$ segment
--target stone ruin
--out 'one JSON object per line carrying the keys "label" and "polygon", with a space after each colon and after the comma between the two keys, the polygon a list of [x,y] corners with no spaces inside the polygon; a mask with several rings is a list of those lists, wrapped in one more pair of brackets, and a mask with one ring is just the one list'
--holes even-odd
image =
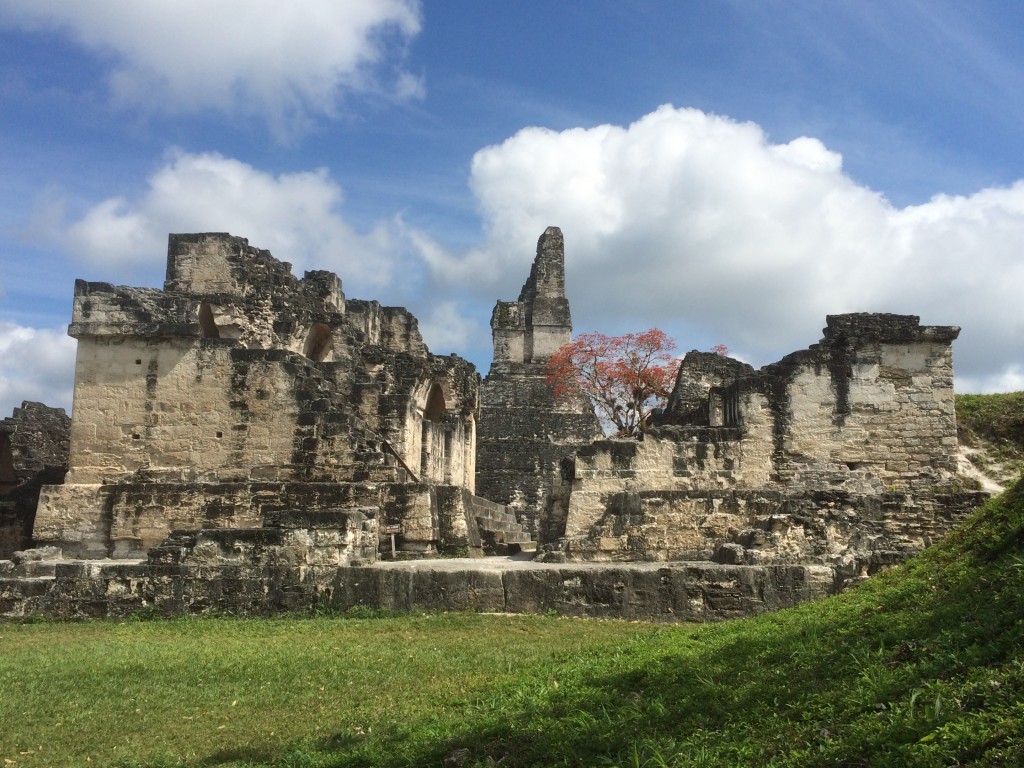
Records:
{"label": "stone ruin", "polygon": [[[465,359],[430,354],[409,311],[345,297],[339,277],[318,270],[296,279],[288,265],[228,234],[170,235],[164,290],[77,281],[70,334],[78,340],[73,413],[64,483],[50,474],[39,492],[30,549],[0,563],[0,615],[107,616],[154,609],[167,615],[221,611],[268,613],[314,606],[535,611],[679,620],[726,618],[788,605],[828,592],[909,556],[938,538],[980,500],[957,489],[951,345],[959,328],[924,326],[913,316],[868,314],[829,316],[822,341],[759,370],[715,353],[686,354],[669,405],[640,441],[605,439],[587,402],[555,402],[545,380],[546,361],[571,336],[562,233],[552,226],[541,235],[533,268],[516,301],[498,301],[492,317],[494,360],[483,382]],[[440,561],[421,558],[479,556],[538,546],[536,560],[483,570],[474,559]],[[0,428],[0,472],[13,481],[4,459],[20,430]]]}
{"label": "stone ruin", "polygon": [[934,542],[979,502],[978,494],[964,492],[957,482],[957,442],[951,345],[960,328],[920,325],[918,317],[886,314],[829,315],[821,342],[760,369],[711,353],[691,352],[684,357],[668,407],[641,441],[602,440],[563,459],[556,479],[546,527],[558,533],[544,548],[544,559],[687,561],[712,561],[725,564],[814,563],[833,567],[838,586],[900,561]]}
{"label": "stone ruin", "polygon": [[402,553],[424,555],[481,549],[479,516],[486,517],[495,506],[473,496],[478,379],[474,366],[455,356],[441,357],[430,354],[409,311],[345,297],[337,275],[315,270],[296,280],[288,264],[227,234],[171,235],[163,291],[77,281],[70,334],[78,340],[68,474],[63,484],[43,488],[35,521],[35,543],[59,547],[66,558],[142,558],[178,530],[249,530],[285,526],[292,509],[329,516],[331,527],[347,531],[338,563],[373,559],[383,532],[395,530]]}
{"label": "stone ruin", "polygon": [[30,548],[37,503],[42,486],[62,482],[67,469],[68,443],[71,420],[62,408],[51,408],[41,403],[26,401],[19,408],[15,408],[12,416],[0,421],[0,560],[9,560],[16,552]]}

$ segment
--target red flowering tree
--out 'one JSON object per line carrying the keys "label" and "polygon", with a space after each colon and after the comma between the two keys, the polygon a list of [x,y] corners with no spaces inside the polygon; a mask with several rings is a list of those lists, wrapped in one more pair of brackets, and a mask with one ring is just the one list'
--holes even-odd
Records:
{"label": "red flowering tree", "polygon": [[660,329],[652,329],[645,332],[612,337],[597,333],[582,334],[555,352],[547,363],[547,380],[553,390],[556,400],[565,400],[583,395],[592,402],[605,428],[620,437],[635,437],[644,429],[653,410],[664,406],[678,372],[679,362],[672,355],[677,345]]}

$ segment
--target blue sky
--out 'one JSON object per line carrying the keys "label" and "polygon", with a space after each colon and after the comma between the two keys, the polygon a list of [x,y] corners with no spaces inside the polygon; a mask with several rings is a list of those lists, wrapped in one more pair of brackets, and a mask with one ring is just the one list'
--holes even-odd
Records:
{"label": "blue sky", "polygon": [[758,366],[818,340],[827,312],[886,311],[920,315],[924,323],[963,326],[955,351],[958,391],[1000,391],[1024,389],[1024,155],[1019,151],[1024,114],[1024,4],[1016,2],[803,2],[799,0],[656,2],[484,2],[480,0],[312,0],[283,4],[267,0],[92,0],[0,0],[0,414],[28,398],[70,407],[74,342],[66,337],[74,278],[153,287],[162,284],[167,232],[230,231],[302,269],[327,268],[341,275],[347,295],[411,307],[433,352],[463,354],[486,373],[490,355],[489,313],[496,300],[516,298],[544,226],[561,226],[566,238],[568,288],[576,330],[615,333],[661,326],[686,350],[721,344]]}

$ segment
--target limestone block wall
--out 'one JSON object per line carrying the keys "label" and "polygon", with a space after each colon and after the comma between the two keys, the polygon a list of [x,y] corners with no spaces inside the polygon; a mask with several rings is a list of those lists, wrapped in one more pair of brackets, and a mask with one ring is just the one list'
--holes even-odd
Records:
{"label": "limestone block wall", "polygon": [[14,552],[25,548],[29,545],[23,532],[24,527],[22,518],[14,504],[5,500],[0,502],[0,559],[10,559]]}
{"label": "limestone block wall", "polygon": [[[835,528],[785,524],[794,536],[769,538],[762,557],[797,563],[826,550],[834,563],[849,557],[869,561],[864,537],[898,542],[885,545],[897,551],[911,551],[953,524],[933,500],[936,493],[947,493],[955,474],[956,436],[950,344],[960,330],[954,327],[922,327],[915,316],[853,314],[828,317],[823,341],[750,375],[728,380],[730,371],[715,362],[721,384],[708,384],[705,404],[698,403],[703,365],[678,380],[685,391],[675,393],[661,427],[649,430],[642,442],[603,440],[563,461],[546,518],[556,535],[547,548],[552,555],[596,559],[707,559],[723,545],[745,546],[761,535],[743,538],[743,530],[772,528],[764,520],[785,517],[791,502],[778,502],[776,509],[723,517],[717,510],[720,492],[732,493],[733,505],[745,506],[746,493],[796,495],[817,492],[840,492],[872,500],[893,492],[912,492],[908,502],[892,509],[885,536],[860,529],[853,544]],[[903,537],[899,532],[907,525],[923,526],[928,535]],[[853,504],[859,511],[867,502]]]}
{"label": "limestone block wall", "polygon": [[483,497],[512,506],[523,523],[543,540],[550,536],[543,529],[542,511],[548,506],[552,480],[561,459],[601,436],[600,426],[588,403],[561,403],[555,401],[544,375],[543,366],[535,364],[506,370],[494,368],[481,386],[480,429],[477,452],[476,492]]}
{"label": "limestone block wall", "polygon": [[75,416],[71,439],[71,467],[68,483],[110,483],[142,472],[149,478],[217,482],[254,479],[352,479],[354,456],[352,415],[343,409],[344,395],[330,371],[313,365],[301,356],[279,350],[245,350],[219,340],[80,338],[76,369]]}
{"label": "limestone block wall", "polygon": [[358,483],[248,482],[207,483],[203,482],[164,482],[117,483],[105,485],[69,484],[44,488],[39,507],[46,512],[38,516],[35,535],[38,544],[61,547],[65,556],[91,558],[141,558],[149,548],[157,546],[176,530],[194,530],[206,528],[235,529],[260,527],[267,516],[284,509],[314,510],[324,508],[379,507],[381,490],[376,486]]}
{"label": "limestone block wall", "polygon": [[492,361],[500,363],[506,362],[517,363],[523,363],[527,358],[525,334],[526,325],[524,307],[518,302],[497,301],[491,320],[493,352]]}
{"label": "limestone block wall", "polygon": [[393,353],[404,353],[423,356],[427,354],[427,349],[418,328],[418,320],[404,308],[382,306],[377,301],[350,300],[347,304],[347,325],[355,333],[358,343],[383,347]]}
{"label": "limestone block wall", "polygon": [[268,515],[264,525],[258,528],[228,529],[209,528],[195,531],[177,531],[148,552],[148,563],[155,566],[178,565],[208,567],[233,566],[258,573],[276,569],[341,567],[373,562],[377,555],[378,532],[375,508],[325,509],[314,512],[288,510]]}
{"label": "limestone block wall", "polygon": [[634,561],[710,560],[719,546],[730,541],[740,531],[752,526],[755,519],[769,516],[780,509],[778,493],[750,493],[728,490],[634,490],[607,494],[601,516],[590,519],[586,529],[569,529],[560,546],[570,559],[597,561]]}
{"label": "limestone block wall", "polygon": [[293,375],[275,359],[248,359],[233,354],[232,347],[221,342],[181,339],[95,338],[79,338],[75,384],[75,415],[71,435],[71,468],[68,483],[110,483],[142,470],[168,479],[221,481],[247,479],[259,468],[291,465],[294,451],[294,428],[299,411]]}
{"label": "limestone block wall", "polygon": [[[68,486],[45,493],[39,509],[39,532],[45,540],[65,547],[69,553],[131,557],[177,528],[238,528],[256,525],[269,501],[246,501],[249,486],[261,483],[336,484],[423,481],[473,487],[478,375],[471,364],[454,356],[432,356],[422,341],[415,318],[405,310],[369,301],[346,300],[338,276],[318,270],[296,280],[286,263],[228,234],[171,235],[164,291],[78,281],[70,334],[79,340]],[[290,492],[272,491],[269,496],[287,497]]]}
{"label": "limestone block wall", "polygon": [[33,540],[38,545],[59,547],[70,556],[92,558],[100,558],[110,556],[112,545],[110,538],[110,507],[111,487],[98,484],[75,483],[43,486],[40,493],[33,531]]}
{"label": "limestone block wall", "polygon": [[[585,535],[614,507],[623,493],[652,489],[671,491],[692,488],[695,484],[703,489],[730,487],[736,486],[736,477],[732,468],[740,461],[739,440],[717,439],[715,443],[647,439],[643,443],[627,440],[602,441],[577,452],[572,463],[572,486],[564,532],[565,538]],[[676,469],[681,466],[686,466],[694,469]]]}
{"label": "limestone block wall", "polygon": [[505,508],[474,495],[465,488],[454,485],[411,483],[385,486],[381,520],[380,559],[392,559],[390,535],[385,532],[387,526],[399,525],[401,530],[394,536],[398,559],[439,555],[456,556],[481,556],[483,552],[482,528],[476,517],[482,514],[492,514]]}
{"label": "limestone block wall", "polygon": [[788,491],[768,489],[670,490],[659,489],[615,492],[606,498],[602,515],[585,530],[566,535],[544,558],[549,561],[578,560],[605,562],[638,561],[713,561],[731,564],[750,565],[811,563],[834,566],[839,585],[870,575],[882,567],[896,564],[938,540],[983,501],[982,493],[939,493],[919,497],[904,493],[862,494],[839,491]]}
{"label": "limestone block wall", "polygon": [[[50,486],[45,489],[47,515],[41,517],[35,533],[39,545],[60,547],[65,557],[133,559],[144,557],[149,549],[159,546],[176,531],[259,529],[280,518],[284,511],[293,510],[312,515],[320,510],[361,510],[366,517],[371,509],[382,527],[380,542],[381,553],[390,553],[390,537],[382,533],[385,525],[401,526],[395,542],[403,556],[425,556],[466,551],[469,546],[479,547],[479,535],[472,539],[473,521],[472,498],[464,488],[423,483],[366,482],[331,483],[307,482],[221,482],[164,482]],[[83,509],[100,511],[95,514],[82,514]]]}
{"label": "limestone block wall", "polygon": [[602,440],[580,449],[562,464],[556,502],[545,510],[546,528],[552,534],[545,543],[564,537],[585,536],[604,516],[620,493],[658,489],[666,492],[768,487],[772,485],[773,423],[767,399],[758,392],[745,392],[742,397],[745,427],[690,427],[666,426],[648,430],[643,440]]}
{"label": "limestone block wall", "polygon": [[359,399],[376,398],[377,432],[401,458],[401,463],[411,474],[410,480],[459,485],[473,491],[475,484],[476,425],[479,378],[473,366],[453,355],[445,358],[433,357],[428,362],[406,355],[399,355],[390,369],[377,371],[377,394],[361,393]]}
{"label": "limestone block wall", "polygon": [[282,276],[286,273],[290,274],[290,265],[281,262],[279,270],[267,259],[259,259],[259,252],[254,250],[248,254],[250,265],[246,273],[241,274],[234,269],[238,255],[245,252],[247,243],[235,242],[225,233],[222,237],[213,233],[190,235],[171,235],[169,239],[167,274],[165,284],[166,290],[183,293],[204,294],[224,294],[234,296],[244,296],[250,283],[250,277],[255,270],[276,272]]}
{"label": "limestone block wall", "polygon": [[766,369],[786,380],[785,405],[789,414],[782,414],[785,455],[778,467],[783,474],[806,484],[809,469],[830,472],[848,470],[875,480],[881,487],[896,490],[928,487],[955,473],[957,448],[951,343],[960,330],[954,327],[921,327],[916,316],[857,315],[830,316],[823,341],[805,353],[798,353]]}
{"label": "limestone block wall", "polygon": [[830,593],[835,589],[833,568],[822,566],[738,566],[713,563],[697,563],[599,568],[588,564],[544,565],[531,567],[481,568],[471,561],[408,565],[382,562],[360,566],[265,564],[275,551],[288,550],[271,539],[279,532],[259,531],[259,538],[235,534],[223,544],[208,537],[199,551],[214,560],[238,547],[255,561],[227,558],[222,562],[112,563],[57,563],[50,578],[18,579],[0,570],[0,620],[36,616],[66,619],[125,617],[154,611],[163,616],[222,614],[263,616],[315,609],[345,610],[357,606],[393,611],[475,611],[525,613],[556,612],[561,615],[676,622],[727,620],[783,608]]}

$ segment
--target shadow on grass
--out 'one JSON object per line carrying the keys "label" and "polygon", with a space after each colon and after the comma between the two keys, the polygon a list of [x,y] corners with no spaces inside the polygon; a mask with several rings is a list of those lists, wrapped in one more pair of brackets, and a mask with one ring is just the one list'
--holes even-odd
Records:
{"label": "shadow on grass", "polygon": [[1024,765],[1024,595],[1024,484],[1019,484],[1003,503],[972,521],[947,542],[900,569],[876,578],[841,596],[751,620],[698,628],[678,627],[660,630],[615,652],[558,660],[490,693],[488,701],[467,702],[465,719],[446,723],[452,730],[443,738],[443,714],[430,722],[408,722],[391,732],[363,736],[341,733],[319,742],[282,748],[266,746],[214,753],[188,766],[284,766],[316,768],[426,766],[523,766],[844,765]]}

